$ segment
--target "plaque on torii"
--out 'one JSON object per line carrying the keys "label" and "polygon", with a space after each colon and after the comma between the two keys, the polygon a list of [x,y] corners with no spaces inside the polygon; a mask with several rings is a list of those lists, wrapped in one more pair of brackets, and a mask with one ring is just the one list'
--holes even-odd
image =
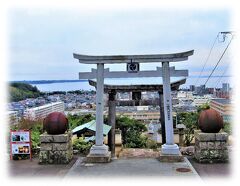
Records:
{"label": "plaque on torii", "polygon": [[[171,155],[179,155],[179,148],[177,144],[174,144],[173,122],[172,119],[172,103],[171,96],[170,77],[188,77],[188,70],[175,70],[175,67],[169,67],[169,62],[176,62],[188,60],[189,56],[193,55],[194,50],[185,52],[169,54],[140,55],[124,55],[102,56],[91,56],[87,55],[73,54],[74,58],[78,59],[80,63],[89,64],[97,64],[97,69],[92,69],[91,72],[79,72],[79,79],[97,79],[96,102],[96,138],[95,143],[90,150],[90,155],[105,156],[108,152],[108,146],[103,144],[103,115],[104,105],[103,101],[104,87],[104,78],[131,78],[154,77],[162,77],[163,81],[163,87],[164,109],[165,125],[166,139],[166,143],[162,145],[161,152],[162,154]],[[133,63],[137,64],[142,63],[150,63],[153,62],[161,62],[163,67],[157,67],[157,70],[141,71],[137,71],[133,73],[129,73],[128,71],[110,71],[108,68],[104,70],[104,64],[117,64],[124,63],[129,64]]]}

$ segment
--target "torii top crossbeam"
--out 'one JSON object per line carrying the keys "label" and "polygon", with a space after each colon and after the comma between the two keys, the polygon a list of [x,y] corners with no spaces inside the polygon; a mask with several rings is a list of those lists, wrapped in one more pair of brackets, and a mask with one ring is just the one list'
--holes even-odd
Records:
{"label": "torii top crossbeam", "polygon": [[102,56],[93,56],[77,54],[73,53],[73,57],[79,60],[80,63],[91,64],[101,63],[106,64],[121,63],[125,63],[136,62],[141,63],[160,62],[175,62],[188,60],[188,56],[194,55],[193,54],[194,50],[190,50],[185,52],[169,54],[162,54],[142,55],[122,55]]}

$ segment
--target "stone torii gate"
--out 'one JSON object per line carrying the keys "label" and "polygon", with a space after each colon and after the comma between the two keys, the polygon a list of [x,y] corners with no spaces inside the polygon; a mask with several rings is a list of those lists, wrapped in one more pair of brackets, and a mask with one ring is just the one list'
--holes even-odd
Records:
{"label": "stone torii gate", "polygon": [[[111,129],[108,135],[108,145],[110,149],[112,158],[115,158],[115,134],[116,114],[116,102],[117,102],[116,98],[116,94],[119,92],[140,92],[145,91],[154,92],[158,92],[159,96],[160,117],[161,126],[162,144],[166,143],[165,126],[163,99],[163,85],[161,84],[146,84],[140,83],[142,84],[138,84],[132,85],[134,84],[128,85],[104,84],[104,92],[108,94],[109,99],[108,100],[108,108],[109,106],[108,113],[108,123],[111,127]],[[171,90],[174,91],[178,90],[180,86],[181,85],[186,83],[186,78],[177,81],[171,82]],[[96,89],[97,85],[96,81],[90,80],[88,80],[90,85],[95,87]],[[131,100],[134,104],[132,105],[135,105],[135,100]]]}
{"label": "stone torii gate", "polygon": [[[173,125],[172,116],[172,103],[171,96],[170,77],[175,77],[188,76],[188,70],[177,70],[173,67],[169,67],[169,62],[176,62],[188,60],[189,56],[193,55],[193,50],[185,52],[170,54],[141,55],[100,56],[91,56],[85,55],[73,54],[73,57],[79,60],[80,63],[89,64],[97,64],[97,69],[94,69],[90,72],[79,72],[79,79],[97,79],[96,108],[96,136],[95,145],[93,145],[87,158],[89,162],[109,162],[110,160],[111,154],[108,150],[108,146],[103,144],[103,113],[104,105],[103,101],[104,87],[104,78],[128,78],[151,77],[163,77],[163,89],[164,109],[165,125],[166,139],[166,143],[162,145],[161,152],[162,155],[171,156],[177,156],[180,154],[178,145],[174,143]],[[125,71],[110,72],[109,69],[104,69],[104,64],[115,64],[126,63],[130,64],[137,63],[150,63],[153,62],[161,62],[163,67],[157,67],[157,70],[145,71],[139,71],[132,73]]]}

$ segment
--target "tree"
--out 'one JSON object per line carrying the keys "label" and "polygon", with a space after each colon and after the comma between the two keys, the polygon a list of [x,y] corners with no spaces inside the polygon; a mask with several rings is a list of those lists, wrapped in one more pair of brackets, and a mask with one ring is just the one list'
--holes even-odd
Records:
{"label": "tree", "polygon": [[147,131],[147,129],[145,125],[141,122],[137,120],[129,118],[125,116],[121,116],[116,118],[116,128],[119,128],[122,132],[122,137],[123,145],[130,148],[139,148],[146,147],[147,137],[143,136],[143,132]]}
{"label": "tree", "polygon": [[183,119],[183,123],[184,123],[186,127],[185,132],[184,142],[188,147],[192,141],[194,137],[194,129],[198,128],[197,127],[197,125],[199,114],[196,112],[188,112],[190,113],[185,113],[185,117]]}
{"label": "tree", "polygon": [[10,94],[10,100],[13,101],[18,101],[23,100],[27,98],[35,98],[40,96],[44,93],[42,93],[38,90],[36,86],[33,86],[29,84],[23,83],[11,83],[10,86],[10,90],[9,88]]}
{"label": "tree", "polygon": [[71,130],[85,123],[90,122],[90,121],[95,119],[91,114],[81,115],[70,115],[70,114],[66,117],[68,118],[69,126],[69,127]]}
{"label": "tree", "polygon": [[200,113],[201,111],[209,109],[210,107],[208,103],[206,103],[202,105],[197,108],[197,112]]}

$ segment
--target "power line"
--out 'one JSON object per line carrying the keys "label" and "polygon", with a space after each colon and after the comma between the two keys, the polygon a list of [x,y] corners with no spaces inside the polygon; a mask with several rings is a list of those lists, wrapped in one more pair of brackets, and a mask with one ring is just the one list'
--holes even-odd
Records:
{"label": "power line", "polygon": [[215,88],[217,88],[217,87],[220,82],[220,81],[228,69],[229,68],[229,64],[225,69],[221,76],[219,77],[215,84],[216,84]]}
{"label": "power line", "polygon": [[211,77],[217,67],[224,55],[232,41],[233,37],[232,37],[226,48],[224,50],[222,54],[214,68],[211,73],[208,77],[208,78],[205,83],[204,86],[206,85],[208,81]]}
{"label": "power line", "polygon": [[202,74],[203,70],[204,70],[207,63],[211,54],[217,40],[218,40],[219,34],[220,33],[218,33],[213,43],[209,53],[202,68],[198,77],[195,83],[195,86],[197,86],[198,81],[200,78]]}

